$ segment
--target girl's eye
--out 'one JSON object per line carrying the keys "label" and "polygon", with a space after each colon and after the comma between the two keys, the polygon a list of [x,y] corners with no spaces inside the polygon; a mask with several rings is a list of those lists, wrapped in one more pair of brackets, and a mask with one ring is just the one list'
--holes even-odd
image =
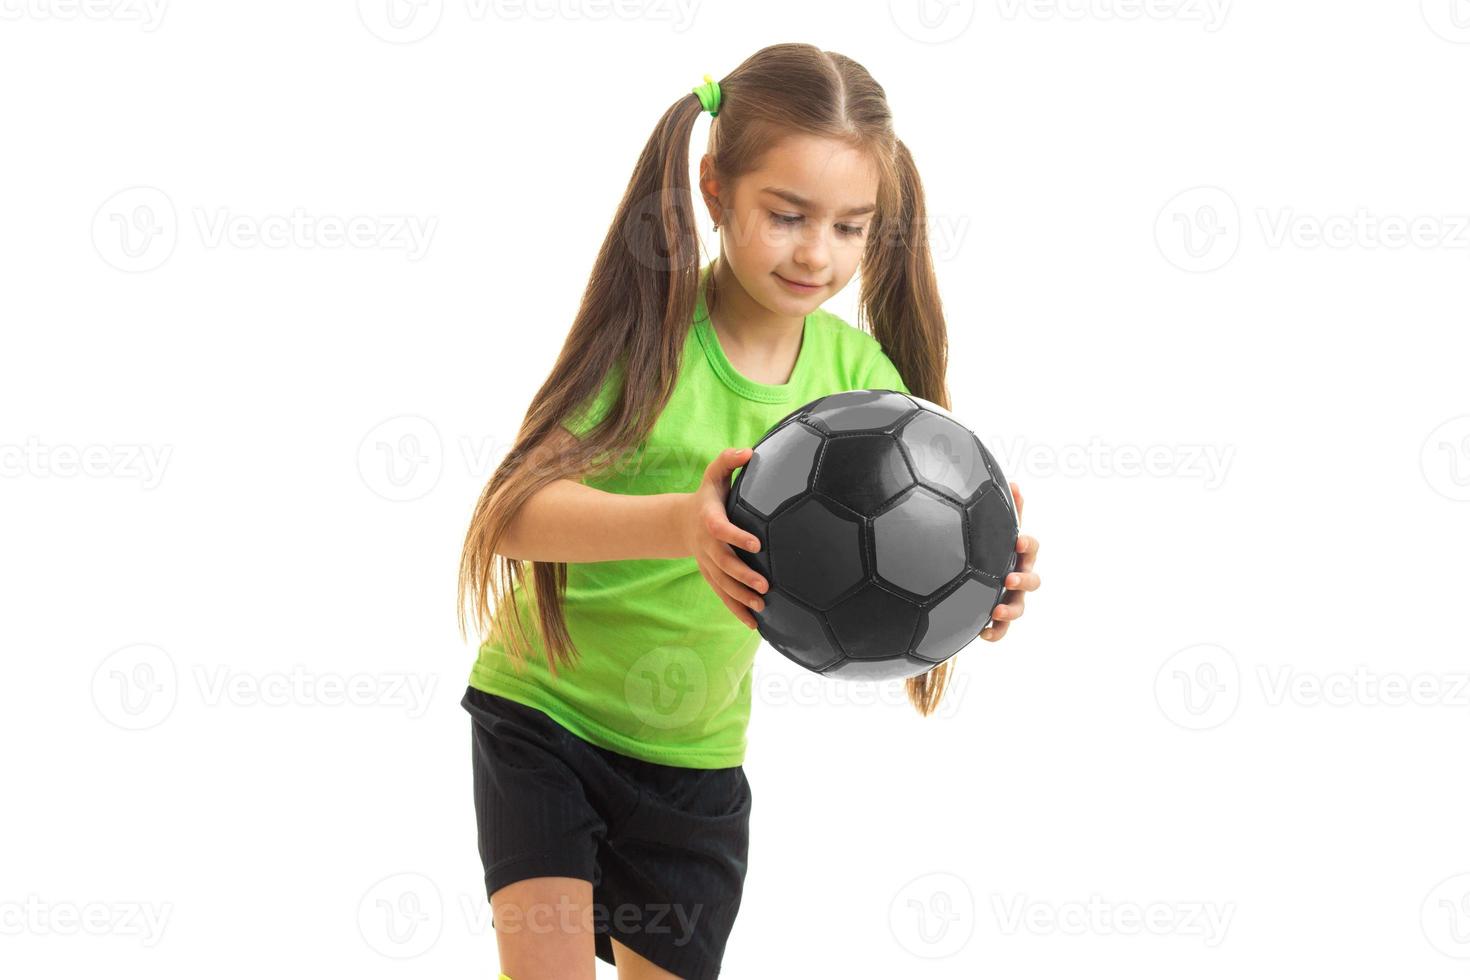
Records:
{"label": "girl's eye", "polygon": [[[776,212],[771,212],[772,218],[780,224],[788,226],[797,224],[804,220],[804,215],[792,215]],[[844,236],[851,237],[860,237],[864,232],[866,227],[847,225],[837,226]]]}

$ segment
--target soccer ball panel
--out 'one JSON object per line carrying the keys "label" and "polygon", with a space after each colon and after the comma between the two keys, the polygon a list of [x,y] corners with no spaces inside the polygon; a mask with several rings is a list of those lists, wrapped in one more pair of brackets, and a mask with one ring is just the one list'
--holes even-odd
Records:
{"label": "soccer ball panel", "polygon": [[845,660],[823,671],[823,676],[848,681],[886,681],[897,680],[926,673],[936,665],[917,659],[909,654],[886,660]]}
{"label": "soccer ball panel", "polygon": [[845,654],[853,659],[877,659],[894,657],[908,651],[918,624],[920,610],[914,604],[870,583],[857,593],[844,600],[827,613],[827,618]]}
{"label": "soccer ball panel", "polygon": [[772,574],[785,590],[808,605],[824,609],[863,578],[865,574],[861,554],[861,528],[857,523],[841,515],[819,497],[808,497],[784,512],[771,522],[769,539],[772,556]]}
{"label": "soccer ball panel", "polygon": [[761,635],[781,652],[800,665],[814,671],[821,671],[841,660],[842,653],[833,646],[824,629],[819,615],[803,608],[773,588],[764,595],[765,606],[763,610],[752,612],[759,626]]}
{"label": "soccer ball panel", "polygon": [[963,572],[965,565],[965,537],[961,512],[957,505],[919,487],[897,504],[873,520],[877,573],[882,579],[918,596],[927,596]]}
{"label": "soccer ball panel", "polygon": [[1014,568],[1016,557],[1017,528],[1007,495],[993,485],[967,508],[970,527],[969,540],[970,564],[988,576],[1001,579]]}
{"label": "soccer ball panel", "polygon": [[832,433],[888,428],[914,410],[916,406],[900,393],[886,390],[858,390],[833,394],[823,399],[811,411],[809,417]]}
{"label": "soccer ball panel", "polygon": [[914,472],[923,483],[941,491],[950,493],[961,501],[967,501],[991,478],[979,442],[969,430],[952,420],[926,410],[918,413],[903,426],[899,436],[912,459]]}
{"label": "soccer ball panel", "polygon": [[805,491],[822,441],[821,435],[799,423],[785,427],[762,441],[754,450],[740,478],[739,497],[759,515],[768,517],[775,513],[786,501]]}
{"label": "soccer ball panel", "polygon": [[975,639],[990,617],[991,612],[998,601],[1000,590],[972,578],[967,580],[955,591],[929,610],[922,637],[915,649],[915,654],[920,658],[937,664],[949,658]]}
{"label": "soccer ball panel", "polygon": [[814,489],[861,514],[868,515],[912,485],[914,480],[908,465],[892,436],[885,434],[874,434],[828,439],[818,469]]}

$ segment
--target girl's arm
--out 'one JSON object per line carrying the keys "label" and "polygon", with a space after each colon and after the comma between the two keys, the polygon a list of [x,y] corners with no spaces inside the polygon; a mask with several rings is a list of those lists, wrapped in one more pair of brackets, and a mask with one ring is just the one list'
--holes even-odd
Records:
{"label": "girl's arm", "polygon": [[512,559],[572,563],[630,559],[687,557],[689,552],[683,543],[683,504],[690,495],[681,493],[642,495],[610,493],[569,479],[558,479],[536,492],[519,507],[507,530],[498,553]]}
{"label": "girl's arm", "polygon": [[[759,626],[749,610],[762,611],[768,582],[733,553],[734,546],[757,553],[760,540],[730,522],[724,510],[733,471],[749,462],[752,449],[725,449],[708,464],[699,485],[694,492],[642,495],[609,493],[570,479],[558,479],[541,488],[522,504],[508,525],[499,554],[512,559],[570,563],[633,559],[694,557],[703,576],[728,609],[752,630]],[[553,447],[564,447],[573,434],[560,431],[552,440]]]}

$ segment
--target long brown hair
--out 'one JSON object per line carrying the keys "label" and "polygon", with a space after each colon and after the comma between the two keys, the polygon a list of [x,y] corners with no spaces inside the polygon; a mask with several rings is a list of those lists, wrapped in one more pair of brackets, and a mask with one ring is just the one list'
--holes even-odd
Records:
{"label": "long brown hair", "polygon": [[[666,110],[643,149],[595,262],[581,304],[554,367],[531,401],[514,444],[480,495],[465,540],[459,572],[459,627],[464,637],[468,600],[478,633],[499,636],[517,669],[531,651],[516,601],[526,562],[496,554],[514,513],[535,493],[556,479],[577,479],[603,462],[640,446],[672,394],[697,297],[700,263],[689,177],[691,131],[704,108],[691,90]],[[729,183],[758,168],[763,155],[786,134],[805,134],[844,142],[870,155],[879,173],[878,206],[860,264],[859,326],[875,336],[912,393],[948,409],[947,335],[927,237],[925,204],[920,178],[907,147],[895,136],[884,90],[859,63],[808,44],[788,43],[762,48],[721,80],[719,115],[711,122],[708,149],[716,173]],[[566,563],[531,561],[532,589],[550,669],[576,665],[577,655],[564,618]],[[553,453],[548,448],[556,427],[596,395],[610,369],[622,370],[622,387],[604,418],[571,450]],[[936,710],[948,683],[952,659],[906,682],[909,700],[923,716]]]}

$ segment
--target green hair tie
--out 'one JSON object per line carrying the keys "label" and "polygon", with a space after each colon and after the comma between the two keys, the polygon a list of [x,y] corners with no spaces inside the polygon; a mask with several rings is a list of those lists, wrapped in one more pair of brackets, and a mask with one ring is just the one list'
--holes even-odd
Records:
{"label": "green hair tie", "polygon": [[719,84],[711,79],[707,73],[704,77],[704,83],[691,89],[698,96],[704,110],[709,112],[713,118],[718,115],[721,98],[721,93]]}

